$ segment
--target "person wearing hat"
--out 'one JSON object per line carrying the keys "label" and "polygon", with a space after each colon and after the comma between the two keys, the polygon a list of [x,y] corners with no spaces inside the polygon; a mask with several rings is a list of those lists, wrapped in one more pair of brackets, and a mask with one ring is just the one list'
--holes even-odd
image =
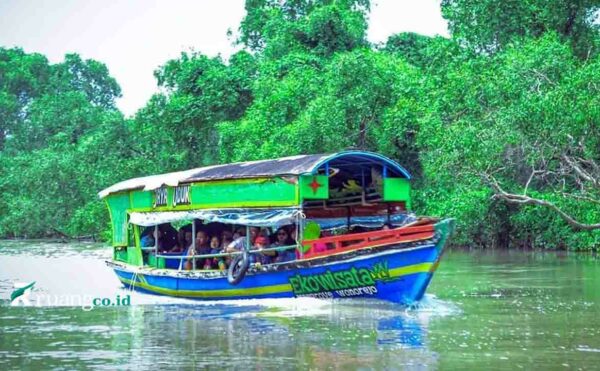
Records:
{"label": "person wearing hat", "polygon": [[[251,262],[255,263],[259,263],[263,265],[272,263],[273,257],[275,255],[275,251],[267,251],[259,253],[251,254]],[[261,235],[256,237],[254,243],[253,250],[259,250],[257,251],[263,250],[269,247],[269,242],[268,238]]]}

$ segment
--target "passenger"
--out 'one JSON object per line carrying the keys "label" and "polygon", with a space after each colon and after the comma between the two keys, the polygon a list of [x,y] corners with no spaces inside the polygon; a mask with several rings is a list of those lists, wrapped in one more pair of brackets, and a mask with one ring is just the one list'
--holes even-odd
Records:
{"label": "passenger", "polygon": [[[276,235],[276,242],[272,245],[273,247],[294,246],[297,244],[290,236],[287,230],[282,227],[277,230]],[[290,248],[290,249],[278,251],[277,256],[275,259],[275,262],[284,262],[294,260],[296,259],[295,248]]]}
{"label": "passenger", "polygon": [[172,252],[181,250],[181,248],[186,246],[185,241],[185,231],[182,227],[177,233],[177,244],[175,248],[172,250],[174,251]]}
{"label": "passenger", "polygon": [[[229,244],[227,248],[227,252],[231,252],[242,251],[246,246],[246,240],[245,233],[240,233],[243,231],[239,230],[233,235],[234,239],[232,243]],[[257,237],[260,232],[260,228],[256,227],[250,227],[250,246],[253,246]]]}
{"label": "passenger", "polygon": [[158,249],[163,252],[169,252],[174,249],[177,244],[177,230],[172,226],[168,222],[163,224],[159,225]]}
{"label": "passenger", "polygon": [[282,227],[277,230],[276,235],[276,242],[272,245],[277,246],[285,246],[294,245],[296,244],[295,240],[291,237],[289,233],[286,229]]}
{"label": "passenger", "polygon": [[[319,253],[327,251],[327,244],[323,242],[318,242],[313,245],[312,252],[315,253]],[[328,237],[331,235],[330,232],[326,231],[321,231],[320,236],[320,238]]]}
{"label": "passenger", "polygon": [[[179,248],[176,252],[181,255],[184,256],[192,255],[191,252],[193,246],[192,231],[190,230],[184,230],[184,241],[182,242],[183,249]],[[184,261],[184,259],[182,258],[180,261],[179,269],[181,269]],[[191,269],[191,265],[190,263],[190,267],[189,269]],[[186,260],[185,259],[186,262],[190,259]],[[186,270],[187,268],[188,270],[187,266],[186,264]]]}
{"label": "passenger", "polygon": [[223,241],[227,240],[232,241],[233,239],[233,233],[229,230],[223,230],[221,233],[221,241]]}
{"label": "passenger", "polygon": [[381,230],[388,230],[393,229],[393,227],[390,223],[386,223],[382,226]]}
{"label": "passenger", "polygon": [[221,251],[226,251],[227,248],[231,242],[233,242],[232,236],[223,236],[222,238],[221,247]]}
{"label": "passenger", "polygon": [[215,250],[220,251],[221,249],[221,244],[218,236],[213,236],[210,241],[211,253],[219,253],[215,251],[212,250]]}
{"label": "passenger", "polygon": [[[244,235],[240,235],[239,230],[233,234],[234,238],[237,234],[237,238],[233,239],[225,248],[224,252],[229,253],[233,253],[242,251],[246,249],[246,238]],[[225,260],[225,264],[228,268],[230,265],[232,260],[232,256],[227,256]]]}
{"label": "passenger", "polygon": [[251,245],[254,245],[257,237],[260,235],[261,235],[261,229],[258,227],[251,227],[250,230],[250,241]]}
{"label": "passenger", "polygon": [[297,237],[296,232],[297,232],[296,225],[291,225],[286,229],[288,232],[290,237],[294,239]]}
{"label": "passenger", "polygon": [[245,229],[243,228],[239,228],[236,230],[237,231],[233,233],[232,238],[234,241],[238,239],[243,236],[245,236]]}
{"label": "passenger", "polygon": [[226,252],[230,253],[232,252],[236,252],[240,251],[245,250],[246,246],[246,237],[244,236],[239,236],[230,243],[228,244],[226,248]]}
{"label": "passenger", "polygon": [[[263,265],[267,264],[271,264],[273,260],[273,255],[276,251],[266,251],[261,253],[251,254],[251,259],[250,259],[252,263],[259,263]],[[253,249],[259,251],[268,248],[268,239],[263,236],[259,236],[255,239],[255,243]]]}
{"label": "passenger", "polygon": [[153,227],[147,227],[142,234],[142,237],[140,242],[142,247],[151,247],[155,246],[156,240],[156,229]]}
{"label": "passenger", "polygon": [[184,236],[184,249],[183,247],[182,251],[187,251],[189,247],[191,247],[193,244],[193,235],[191,230],[186,230]]}
{"label": "passenger", "polygon": [[[211,249],[210,247],[208,235],[205,231],[198,231],[196,235],[195,250],[196,248],[195,254],[193,249],[189,249],[187,256],[197,255],[201,255],[210,254]],[[196,267],[204,267],[206,258],[197,258],[196,261]],[[193,267],[191,259],[188,259],[186,262],[185,269],[189,270]]]}
{"label": "passenger", "polygon": [[177,245],[171,252],[181,253],[187,251],[188,247],[192,245],[192,233],[191,228],[182,227],[179,231],[178,234],[178,243]]}
{"label": "passenger", "polygon": [[[233,240],[231,234],[229,236],[225,235],[222,239],[221,246],[221,252],[226,254],[228,246],[233,242]],[[222,258],[223,262],[223,266],[219,265],[219,269],[223,270],[227,268],[230,263],[231,259],[230,255]]]}
{"label": "passenger", "polygon": [[[218,268],[224,271],[225,267],[225,262],[223,257],[213,257],[215,258],[206,259],[204,269],[214,269]],[[210,243],[210,254],[220,254],[222,251],[220,240],[217,236],[212,236]]]}

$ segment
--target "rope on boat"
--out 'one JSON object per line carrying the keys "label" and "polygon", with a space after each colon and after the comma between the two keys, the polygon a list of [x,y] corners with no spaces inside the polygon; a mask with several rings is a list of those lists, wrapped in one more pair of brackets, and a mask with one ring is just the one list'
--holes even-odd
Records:
{"label": "rope on boat", "polygon": [[132,283],[130,284],[129,291],[132,292],[134,291],[135,282],[136,282],[138,275],[138,270],[135,270],[133,273],[132,279]]}

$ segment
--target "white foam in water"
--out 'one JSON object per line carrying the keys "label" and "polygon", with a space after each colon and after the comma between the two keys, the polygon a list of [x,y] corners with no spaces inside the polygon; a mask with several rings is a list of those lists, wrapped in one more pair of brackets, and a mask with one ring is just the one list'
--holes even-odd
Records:
{"label": "white foam in water", "polygon": [[301,316],[311,316],[330,313],[331,309],[332,301],[312,298],[282,298],[260,299],[213,300],[199,300],[151,295],[134,292],[131,299],[132,305],[179,305],[205,307],[228,305],[226,306],[249,307],[264,307],[267,309],[276,309],[276,311],[268,311],[269,316],[280,316],[284,317]]}
{"label": "white foam in water", "polygon": [[581,345],[576,348],[579,351],[583,352],[587,352],[600,353],[600,349],[592,348],[586,345]]}
{"label": "white foam in water", "polygon": [[299,298],[240,299],[230,300],[199,300],[147,294],[121,288],[118,293],[122,298],[126,295],[131,295],[131,305],[139,306],[164,305],[175,305],[205,307],[217,306],[264,307],[266,311],[261,311],[259,315],[278,317],[294,317],[328,315],[335,311],[342,310],[347,313],[352,312],[361,312],[367,309],[383,316],[397,314],[401,312],[411,317],[417,317],[424,320],[438,316],[447,316],[459,314],[461,311],[455,304],[438,299],[435,295],[428,294],[419,302],[408,307],[384,301],[371,299],[321,299],[305,297]]}
{"label": "white foam in water", "polygon": [[410,313],[418,315],[435,316],[447,316],[460,314],[461,312],[460,308],[456,304],[438,299],[435,295],[431,294],[426,294],[421,301],[410,306],[406,308],[407,313]]}
{"label": "white foam in water", "polygon": [[131,305],[181,305],[204,306],[229,305],[243,307],[251,307],[258,306],[270,308],[278,308],[282,310],[296,311],[305,314],[316,311],[321,311],[331,306],[332,301],[313,298],[279,298],[257,299],[212,300],[203,300],[165,296],[155,295],[133,291],[125,288],[121,288],[118,293],[122,297],[125,295],[131,295]]}

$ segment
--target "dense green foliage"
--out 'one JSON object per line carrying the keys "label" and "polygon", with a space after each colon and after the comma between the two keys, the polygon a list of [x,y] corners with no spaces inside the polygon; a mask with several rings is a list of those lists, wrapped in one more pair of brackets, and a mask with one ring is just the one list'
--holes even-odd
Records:
{"label": "dense green foliage", "polygon": [[571,45],[576,54],[584,57],[598,52],[599,45],[597,37],[597,33],[600,26],[596,20],[600,9],[600,0],[576,0],[572,1],[542,0],[507,0],[503,1],[485,0],[442,0],[442,11],[444,16],[449,22],[449,28],[456,40],[478,50],[485,51],[496,51],[505,47],[516,39],[538,38],[549,32],[554,32]]}
{"label": "dense green foliage", "polygon": [[[513,204],[493,195],[500,189],[549,201],[581,223],[600,223],[599,189],[600,139],[600,35],[594,18],[598,10],[598,1],[475,2],[468,0],[444,0],[441,6],[454,38],[429,37],[408,33],[394,35],[380,48],[369,44],[365,37],[370,3],[366,0],[248,0],[237,40],[244,47],[227,61],[194,53],[183,53],[180,58],[168,61],[154,73],[161,88],[133,118],[125,120],[113,104],[121,92],[103,64],[68,55],[63,63],[52,65],[41,55],[0,48],[0,236],[89,235],[105,231],[108,217],[95,192],[125,178],[218,163],[357,148],[384,153],[402,163],[413,173],[415,206],[419,213],[457,217],[460,223],[455,245],[508,246],[583,249],[600,247],[600,230],[585,231],[568,224],[551,208]],[[581,177],[578,168],[592,177]]]}

